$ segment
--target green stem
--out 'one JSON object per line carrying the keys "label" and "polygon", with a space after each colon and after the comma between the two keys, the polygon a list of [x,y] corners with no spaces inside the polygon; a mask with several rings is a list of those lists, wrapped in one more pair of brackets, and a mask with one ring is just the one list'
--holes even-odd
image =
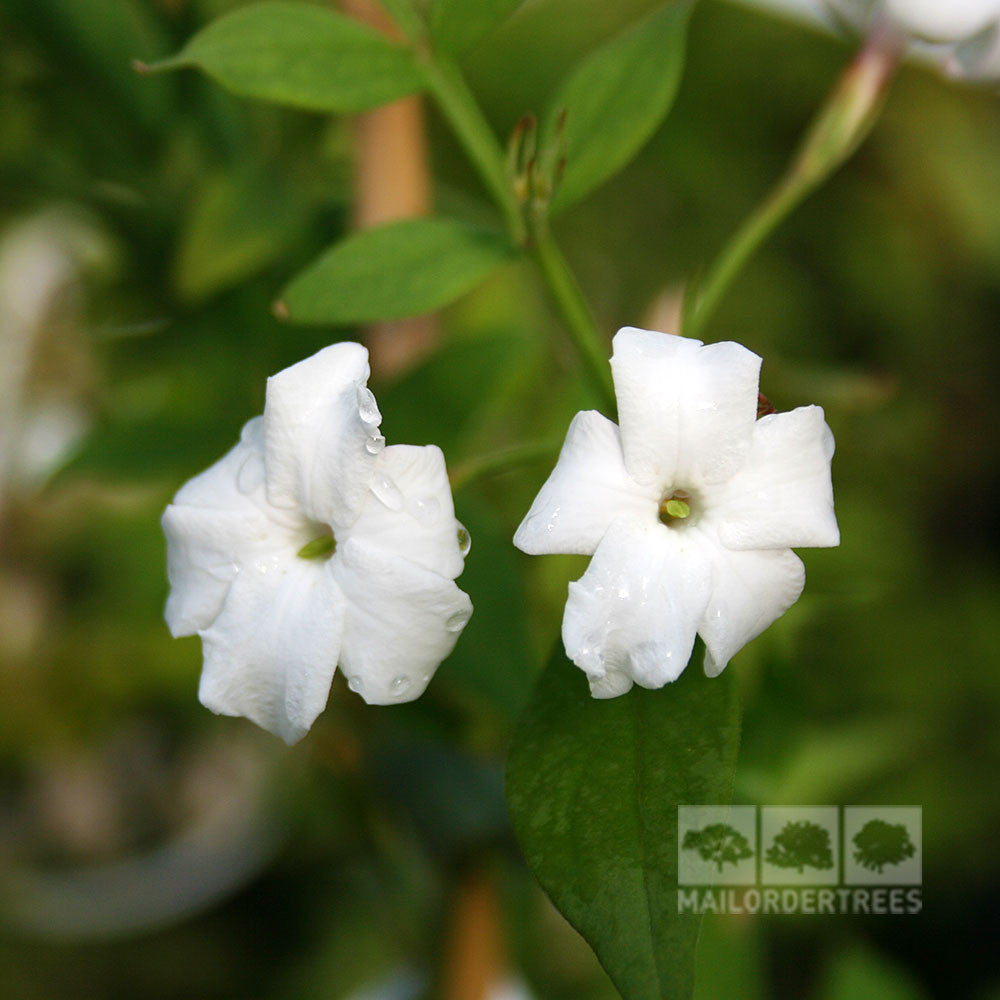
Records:
{"label": "green stem", "polygon": [[458,466],[449,476],[453,492],[457,492],[476,480],[508,471],[533,462],[551,458],[559,452],[560,444],[549,441],[542,441],[512,446],[471,460]]}
{"label": "green stem", "polygon": [[523,245],[528,242],[552,299],[593,382],[613,415],[615,411],[615,400],[608,364],[608,347],[597,326],[576,280],[543,220],[533,224],[530,241],[523,208],[517,198],[505,156],[491,128],[457,67],[437,52],[424,52],[424,70],[429,89],[504,215],[510,237],[516,245]]}
{"label": "green stem", "polygon": [[571,269],[551,235],[547,226],[543,221],[532,235],[531,250],[569,335],[584,364],[587,373],[611,416],[615,416],[617,405],[608,359],[609,347],[601,333]]}
{"label": "green stem", "polygon": [[900,39],[887,28],[879,26],[840,78],[808,129],[799,150],[784,176],[745,221],[710,268],[691,307],[685,310],[684,333],[688,336],[698,336],[733,280],[750,257],[782,221],[815,189],[819,186],[857,149],[876,121],[900,56]]}
{"label": "green stem", "polygon": [[444,56],[436,53],[424,53],[423,67],[425,78],[430,91],[502,213],[511,238],[516,245],[523,245],[526,235],[524,219],[513,189],[512,180],[506,170],[506,157],[495,135],[458,68]]}

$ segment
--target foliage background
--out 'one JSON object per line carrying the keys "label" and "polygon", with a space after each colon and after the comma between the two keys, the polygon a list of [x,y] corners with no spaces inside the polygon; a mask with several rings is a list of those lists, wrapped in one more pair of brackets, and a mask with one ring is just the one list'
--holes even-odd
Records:
{"label": "foliage background", "polygon": [[[404,973],[437,989],[455,958],[457,914],[470,879],[485,878],[499,900],[506,963],[542,998],[616,996],[586,947],[544,902],[518,858],[502,805],[502,762],[511,727],[556,636],[566,584],[580,560],[522,558],[508,541],[547,468],[540,462],[460,489],[456,509],[474,537],[463,583],[477,613],[424,699],[410,707],[370,712],[338,685],[316,730],[292,752],[242,721],[214,718],[197,704],[198,640],[171,641],[160,616],[166,589],[158,515],[181,482],[219,456],[262,405],[265,376],[356,330],[288,327],[269,314],[277,290],[349,225],[353,135],[349,123],[233,99],[193,72],[139,79],[128,62],[170,53],[231,0],[2,0],[0,10],[0,238],[7,248],[30,219],[73,264],[33,347],[24,398],[7,397],[1,418],[27,442],[0,482],[0,979],[9,998],[345,997]],[[834,470],[843,545],[804,553],[809,579],[804,599],[733,661],[745,695],[745,733],[736,780],[739,802],[923,805],[924,912],[919,917],[769,918],[712,922],[701,941],[701,997],[998,997],[1000,662],[997,554],[1000,355],[1000,102],[910,67],[896,81],[884,116],[859,154],[783,226],[740,278],[705,334],[709,340],[737,339],[765,357],[762,388],[780,409],[820,402],[838,439]],[[851,53],[851,46],[728,4],[706,0],[695,11],[682,90],[670,118],[628,169],[559,220],[556,229],[607,331],[648,321],[655,304],[710,258],[779,173],[810,115]],[[514,263],[443,316],[441,348],[394,381],[372,377],[390,441],[441,444],[452,466],[517,441],[560,438],[573,412],[593,403],[529,268]],[[464,60],[469,77],[502,135],[543,100],[583,52],[654,5],[648,0],[535,0]],[[429,123],[437,205],[470,218],[489,217],[479,184],[435,118]],[[19,351],[11,325],[0,336],[9,364]]]}

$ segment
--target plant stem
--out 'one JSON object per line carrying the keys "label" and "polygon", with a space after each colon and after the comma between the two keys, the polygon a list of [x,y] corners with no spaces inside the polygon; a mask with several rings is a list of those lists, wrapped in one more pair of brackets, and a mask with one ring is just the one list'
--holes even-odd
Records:
{"label": "plant stem", "polygon": [[495,135],[458,68],[444,56],[436,53],[424,53],[423,67],[425,78],[430,91],[502,213],[512,241],[517,245],[522,245],[527,235],[521,208],[515,196],[511,179],[506,171],[506,157]]}
{"label": "plant stem", "polygon": [[529,234],[523,207],[517,198],[505,156],[495,135],[457,67],[446,58],[435,52],[424,52],[424,73],[430,90],[503,214],[512,241],[519,246],[529,244],[551,297],[592,382],[599,391],[601,400],[614,415],[616,405],[608,364],[608,348],[569,266],[555,242],[543,218],[533,224]]}
{"label": "plant stem", "polygon": [[502,473],[536,461],[550,458],[558,452],[560,444],[550,441],[541,441],[511,446],[489,454],[472,459],[456,468],[449,477],[453,492],[459,491],[478,479]]}
{"label": "plant stem", "polygon": [[551,295],[594,388],[598,391],[611,416],[616,414],[617,404],[608,361],[609,348],[599,329],[572,271],[553,238],[544,220],[532,233],[531,250]]}
{"label": "plant stem", "polygon": [[797,153],[784,176],[745,221],[710,268],[691,308],[685,310],[684,334],[688,336],[698,336],[731,283],[746,262],[787,215],[849,158],[870,131],[881,109],[901,53],[901,43],[897,34],[886,25],[877,25],[858,54],[843,73],[813,120]]}

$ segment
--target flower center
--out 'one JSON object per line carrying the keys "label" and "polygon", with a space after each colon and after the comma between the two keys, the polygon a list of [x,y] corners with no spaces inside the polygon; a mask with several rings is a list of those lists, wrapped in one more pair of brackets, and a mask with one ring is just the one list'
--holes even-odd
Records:
{"label": "flower center", "polygon": [[662,498],[659,505],[659,520],[668,527],[677,526],[683,524],[692,515],[691,496],[688,491],[681,489],[670,489]]}
{"label": "flower center", "polygon": [[297,553],[297,557],[308,560],[325,559],[331,558],[336,549],[336,542],[332,530],[326,526],[321,526],[320,534],[302,546]]}

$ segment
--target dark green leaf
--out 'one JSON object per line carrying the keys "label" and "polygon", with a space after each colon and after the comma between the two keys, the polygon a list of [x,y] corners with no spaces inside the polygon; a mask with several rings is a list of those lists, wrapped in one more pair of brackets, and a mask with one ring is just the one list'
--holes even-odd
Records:
{"label": "dark green leaf", "polygon": [[669,111],[681,79],[687,23],[692,4],[686,0],[666,5],[589,55],[561,86],[551,102],[545,118],[544,141],[555,142],[560,115],[565,111],[565,172],[553,200],[553,210],[559,210],[579,200],[626,165],[643,146]]}
{"label": "dark green leaf", "polygon": [[627,694],[610,700],[592,699],[583,673],[567,661],[560,648],[546,670],[514,738],[508,762],[507,797],[517,838],[537,878],[561,911],[591,945],[626,1000],[680,1000],[691,996],[699,916],[677,912],[677,805],[726,803],[729,799],[738,743],[739,715],[732,671],[710,680],[691,664],[677,681],[655,692],[636,687]]}
{"label": "dark green leaf", "polygon": [[155,71],[195,65],[237,94],[319,111],[354,112],[376,107],[422,88],[422,77],[411,52],[354,19],[312,4],[289,2],[262,2],[238,9],[218,19],[196,34],[176,56],[150,66]]}
{"label": "dark green leaf", "polygon": [[457,54],[472,45],[505,19],[519,6],[522,0],[434,0],[431,12],[431,30],[436,42],[444,49]]}
{"label": "dark green leaf", "polygon": [[352,235],[329,250],[293,281],[282,297],[290,319],[308,323],[347,323],[400,318],[430,312],[451,302],[480,282],[487,274],[514,254],[506,240],[495,234],[453,219],[431,218],[399,221]]}

